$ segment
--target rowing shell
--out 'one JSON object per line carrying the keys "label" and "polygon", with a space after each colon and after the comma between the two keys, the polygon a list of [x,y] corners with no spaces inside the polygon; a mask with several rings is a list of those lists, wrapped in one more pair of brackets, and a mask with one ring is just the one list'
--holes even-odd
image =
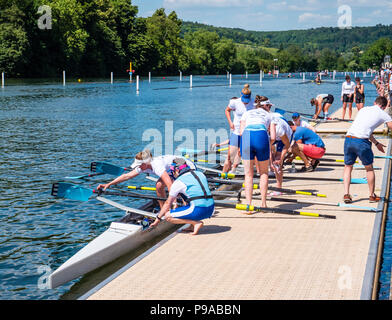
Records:
{"label": "rowing shell", "polygon": [[120,220],[112,223],[108,229],[88,244],[69,259],[50,275],[48,281],[49,287],[53,289],[111,262],[129,252],[138,248],[144,243],[153,239],[173,228],[173,225],[163,220],[156,228],[148,230],[143,227],[142,222],[145,217],[151,217],[151,213],[157,204],[155,201],[150,201],[139,209],[132,209],[113,202],[103,197],[97,197],[97,200],[113,205],[127,212],[127,215]]}

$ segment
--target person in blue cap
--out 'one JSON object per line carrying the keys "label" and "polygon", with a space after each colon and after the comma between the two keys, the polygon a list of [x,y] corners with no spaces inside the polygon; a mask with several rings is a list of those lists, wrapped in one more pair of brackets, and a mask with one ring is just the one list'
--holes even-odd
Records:
{"label": "person in blue cap", "polygon": [[[254,101],[251,97],[252,94],[250,88],[249,84],[245,84],[242,90],[240,98],[231,99],[225,111],[226,116],[231,130],[231,134],[230,139],[228,156],[225,162],[224,167],[222,171],[226,173],[230,171],[238,153],[240,146],[241,139],[240,135],[241,119],[243,114],[247,111],[254,109]],[[235,113],[234,114],[234,120],[231,119],[231,112]]]}
{"label": "person in blue cap", "polygon": [[304,127],[309,129],[313,131],[314,132],[316,132],[315,128],[306,121],[302,119],[299,113],[293,113],[292,118],[292,119],[294,123],[297,127]]}

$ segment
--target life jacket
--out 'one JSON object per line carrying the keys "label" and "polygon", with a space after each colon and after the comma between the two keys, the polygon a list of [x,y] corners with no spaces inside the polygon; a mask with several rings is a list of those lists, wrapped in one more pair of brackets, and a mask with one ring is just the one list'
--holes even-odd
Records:
{"label": "life jacket", "polygon": [[208,182],[205,176],[201,172],[193,170],[189,170],[178,176],[176,180],[183,182],[186,186],[186,201],[189,205],[193,201],[195,206],[199,206],[204,207],[210,206],[214,204],[212,195],[210,191],[208,186]]}

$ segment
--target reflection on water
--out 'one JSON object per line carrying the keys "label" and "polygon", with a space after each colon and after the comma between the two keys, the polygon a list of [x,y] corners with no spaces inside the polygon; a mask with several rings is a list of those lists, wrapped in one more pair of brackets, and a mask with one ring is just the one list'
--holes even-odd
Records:
{"label": "reflection on water", "polygon": [[[105,161],[124,166],[129,165],[134,155],[149,143],[141,141],[144,130],[154,127],[164,133],[165,121],[174,121],[174,131],[185,127],[195,133],[197,129],[228,129],[224,111],[229,99],[234,96],[239,96],[243,84],[250,83],[253,93],[268,96],[276,106],[288,110],[313,113],[309,100],[321,92],[335,95],[335,103],[331,109],[333,111],[340,107],[340,82],[328,82],[319,86],[312,83],[302,84],[302,78],[272,80],[266,77],[261,88],[258,75],[246,77],[235,76],[230,88],[226,76],[193,77],[194,88],[190,91],[188,78],[180,83],[177,78],[153,79],[152,83],[143,80],[140,85],[140,94],[136,94],[135,83],[118,82],[113,85],[107,82],[73,83],[64,87],[57,82],[32,83],[7,81],[5,89],[0,89],[0,180],[0,299],[58,299],[68,291],[76,281],[54,290],[42,290],[38,288],[38,282],[43,274],[38,272],[40,266],[47,266],[54,270],[81,248],[105,230],[112,221],[122,216],[123,212],[92,200],[85,203],[53,199],[50,195],[51,183],[62,180],[65,176],[87,173],[92,161]],[[374,100],[376,94],[369,77],[366,81],[366,95],[369,101]],[[108,181],[111,177],[97,177],[83,184],[94,188],[100,181]],[[138,176],[132,184],[152,185],[150,181]],[[145,201],[129,200],[127,205],[139,207]],[[174,88],[171,90],[154,90],[162,88]]]}

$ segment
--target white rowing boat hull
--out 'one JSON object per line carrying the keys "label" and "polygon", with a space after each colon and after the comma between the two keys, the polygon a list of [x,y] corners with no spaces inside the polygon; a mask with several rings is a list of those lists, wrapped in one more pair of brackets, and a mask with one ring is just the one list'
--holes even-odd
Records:
{"label": "white rowing boat hull", "polygon": [[61,285],[77,278],[102,266],[141,246],[145,242],[151,240],[170,229],[174,225],[164,221],[151,231],[142,230],[142,226],[128,223],[117,222],[113,222],[107,230],[84,247],[62,265],[49,276],[49,287],[53,289]]}

